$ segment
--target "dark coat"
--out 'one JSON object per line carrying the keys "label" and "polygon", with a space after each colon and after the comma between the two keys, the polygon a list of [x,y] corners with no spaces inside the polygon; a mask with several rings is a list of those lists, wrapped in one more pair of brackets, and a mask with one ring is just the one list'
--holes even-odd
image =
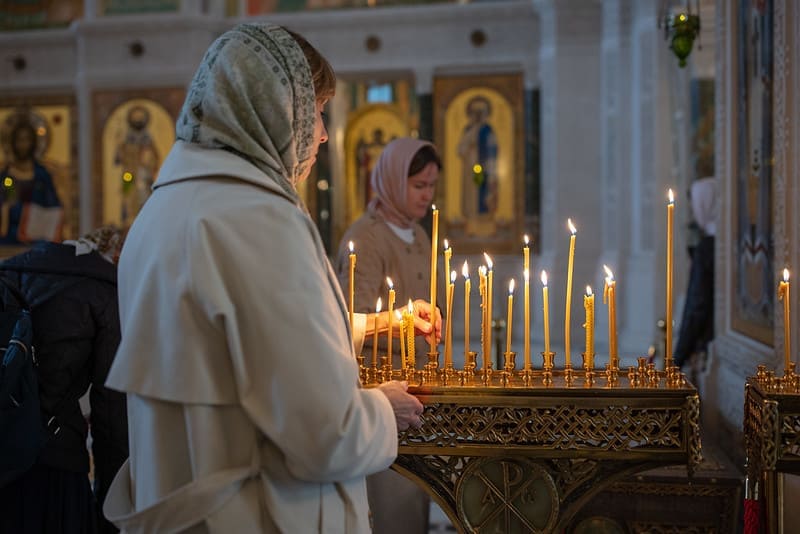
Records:
{"label": "dark coat", "polygon": [[705,350],[708,343],[713,338],[714,316],[714,236],[704,236],[695,248],[692,256],[686,300],[680,327],[678,340],[674,352],[674,365],[682,366],[694,352]]}
{"label": "dark coat", "polygon": [[[78,401],[90,389],[92,444],[96,496],[101,504],[114,476],[128,455],[126,402],[124,394],[107,389],[104,384],[120,340],[120,333],[116,285],[116,267],[95,252],[76,257],[74,246],[42,242],[26,252],[0,263],[0,275],[18,287],[31,305],[41,405],[45,416],[59,414],[60,431],[51,438],[37,461],[37,465],[77,473],[89,473],[89,458],[86,446],[88,427]],[[3,288],[3,303],[16,302],[7,289]]]}

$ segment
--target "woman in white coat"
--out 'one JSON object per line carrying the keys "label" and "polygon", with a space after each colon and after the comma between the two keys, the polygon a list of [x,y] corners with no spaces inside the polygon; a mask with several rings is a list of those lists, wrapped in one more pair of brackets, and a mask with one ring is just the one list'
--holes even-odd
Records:
{"label": "woman in white coat", "polygon": [[[397,381],[372,389],[360,388],[346,306],[317,231],[296,192],[296,183],[306,178],[327,135],[321,116],[323,105],[333,94],[336,81],[328,62],[300,36],[266,23],[247,23],[223,34],[208,50],[192,82],[177,127],[177,141],[165,161],[152,195],[131,227],[119,264],[119,298],[122,339],[107,385],[128,393],[130,459],[115,478],[104,508],[109,518],[127,532],[363,533],[370,531],[364,477],[388,467],[397,455],[397,431],[420,424],[421,404]],[[424,331],[431,325],[419,318]]]}

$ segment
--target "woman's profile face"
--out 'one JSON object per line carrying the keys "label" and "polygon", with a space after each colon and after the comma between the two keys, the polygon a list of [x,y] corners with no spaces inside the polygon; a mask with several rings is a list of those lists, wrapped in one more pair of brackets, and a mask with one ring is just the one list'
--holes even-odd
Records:
{"label": "woman's profile face", "polygon": [[426,214],[432,203],[435,191],[435,186],[439,176],[439,170],[436,163],[432,162],[426,165],[419,173],[413,175],[408,178],[406,198],[406,214],[414,220],[422,219]]}
{"label": "woman's profile face", "polygon": [[318,101],[315,104],[316,108],[315,113],[314,142],[312,146],[311,159],[310,163],[306,168],[305,172],[299,177],[299,181],[303,181],[307,179],[317,159],[317,155],[320,144],[327,142],[328,138],[328,134],[323,117],[323,110],[327,100]]}

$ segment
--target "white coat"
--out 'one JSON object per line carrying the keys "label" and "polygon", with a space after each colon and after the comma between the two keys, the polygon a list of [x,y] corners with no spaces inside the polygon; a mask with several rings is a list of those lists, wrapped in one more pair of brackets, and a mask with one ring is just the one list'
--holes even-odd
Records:
{"label": "white coat", "polygon": [[397,455],[397,429],[390,402],[381,391],[360,388],[345,304],[315,226],[307,213],[256,167],[228,152],[177,142],[163,165],[155,190],[131,228],[120,260],[119,287],[122,340],[107,385],[128,393],[130,460],[117,475],[104,507],[108,517],[128,532],[359,533],[370,532],[364,476],[386,469]]}

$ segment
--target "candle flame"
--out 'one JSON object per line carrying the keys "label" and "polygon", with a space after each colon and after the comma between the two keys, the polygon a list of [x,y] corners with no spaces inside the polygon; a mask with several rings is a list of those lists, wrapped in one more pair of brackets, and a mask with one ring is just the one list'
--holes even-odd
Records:
{"label": "candle flame", "polygon": [[353,241],[349,241],[348,247],[349,246],[350,253],[353,253],[354,251],[354,245]]}
{"label": "candle flame", "polygon": [[544,286],[547,286],[548,282],[548,278],[547,274],[545,270],[542,270],[541,273],[541,281]]}
{"label": "candle flame", "polygon": [[391,278],[389,277],[386,278],[386,279],[388,287],[391,290],[393,290],[393,282]]}
{"label": "candle flame", "polygon": [[609,282],[613,281],[614,279],[613,273],[607,265],[604,265],[603,267],[606,273],[606,280]]}
{"label": "candle flame", "polygon": [[402,315],[399,309],[396,309],[394,312],[397,320],[400,321],[402,320]]}
{"label": "candle flame", "polygon": [[380,312],[382,308],[382,301],[381,297],[378,297],[376,305],[376,313],[380,313]]}
{"label": "candle flame", "polygon": [[568,218],[568,226],[572,235],[575,235],[577,231],[574,225],[571,220],[571,218]]}
{"label": "candle flame", "polygon": [[443,241],[444,246],[444,250],[447,250],[449,247],[449,243],[447,239],[444,239],[444,243]]}
{"label": "candle flame", "polygon": [[530,269],[524,269],[523,273],[525,282],[529,282],[530,277],[529,270]]}
{"label": "candle flame", "polygon": [[525,246],[528,246],[529,244],[529,238],[527,234],[525,234],[523,238]]}
{"label": "candle flame", "polygon": [[488,270],[492,270],[493,264],[493,263],[491,259],[488,254],[484,252],[484,254],[483,252],[486,262],[486,263]]}
{"label": "candle flame", "polygon": [[467,261],[465,259],[465,261],[462,267],[462,274],[465,279],[469,279],[469,270]]}
{"label": "candle flame", "polygon": [[592,296],[592,290],[590,286],[588,284],[586,287],[586,295],[588,296]]}
{"label": "candle flame", "polygon": [[450,276],[451,283],[455,283],[457,276],[457,272],[454,270],[452,270]]}
{"label": "candle flame", "polygon": [[670,188],[668,191],[668,195],[669,203],[672,204],[674,203],[674,194],[672,189]]}
{"label": "candle flame", "polygon": [[479,275],[484,276],[487,274],[487,269],[485,265],[481,265],[479,268]]}
{"label": "candle flame", "polygon": [[411,299],[409,299],[407,307],[408,312],[412,314],[413,314],[414,310],[414,308],[413,303]]}
{"label": "candle flame", "polygon": [[432,211],[437,211],[436,205],[434,204],[432,204]]}
{"label": "candle flame", "polygon": [[512,277],[509,282],[509,295],[513,295],[514,290],[515,286],[515,281]]}
{"label": "candle flame", "polygon": [[789,279],[789,270],[786,268],[784,268],[783,273],[783,280],[788,283]]}

